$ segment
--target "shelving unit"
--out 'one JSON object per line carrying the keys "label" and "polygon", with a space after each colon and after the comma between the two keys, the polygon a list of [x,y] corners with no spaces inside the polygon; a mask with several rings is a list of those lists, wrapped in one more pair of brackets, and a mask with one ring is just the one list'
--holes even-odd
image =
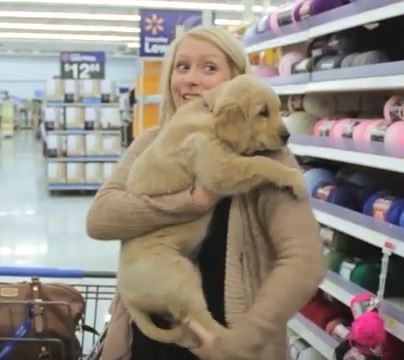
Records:
{"label": "shelving unit", "polygon": [[347,234],[377,247],[382,248],[389,244],[393,244],[393,253],[404,258],[404,228],[378,220],[366,215],[326,202],[312,198],[311,203],[315,215],[318,222],[324,225]]}
{"label": "shelving unit", "polygon": [[338,346],[338,342],[332,337],[326,333],[320,328],[318,326],[302,315],[298,313],[288,322],[288,327],[309,343],[312,347],[319,351],[326,359],[333,360],[334,358],[334,349]]}
{"label": "shelving unit", "polygon": [[353,164],[369,167],[392,171],[399,173],[404,173],[404,148],[402,157],[397,156],[393,156],[385,152],[382,144],[372,143],[372,152],[361,152],[356,150],[356,146],[352,140],[346,139],[336,142],[326,137],[317,137],[298,134],[291,137],[289,148],[295,155],[302,156],[309,156],[317,158],[335,161],[342,161]]}
{"label": "shelving unit", "polygon": [[[264,50],[285,47],[310,41],[321,36],[360,26],[366,25],[404,15],[404,0],[356,0],[347,5],[316,15],[292,25],[281,27],[282,35],[276,35],[269,30],[258,33],[251,29],[245,39],[245,49],[254,59]],[[332,93],[373,92],[388,92],[404,90],[404,61],[395,61],[387,63],[309,72],[302,74],[261,78],[262,81],[270,86],[281,96],[311,93]],[[289,141],[289,150],[297,156],[307,156],[313,158],[389,171],[399,176],[404,173],[404,149],[398,149],[396,153],[387,152],[382,143],[356,144],[351,140],[345,139],[337,141],[327,137],[318,137],[293,134]],[[404,258],[404,228],[381,221],[360,213],[317,199],[310,199],[316,220],[321,224],[342,232],[380,248],[392,246],[392,252],[396,255]],[[288,324],[289,328],[296,332],[328,359],[333,359],[334,348],[338,345],[337,341],[299,313]],[[319,288],[348,306],[353,296],[369,292],[335,273],[329,271]],[[404,299],[398,300],[388,299],[381,302],[380,311],[385,323],[386,330],[404,342]]]}
{"label": "shelving unit", "polygon": [[[359,294],[366,293],[370,293],[370,292],[351,282],[343,278],[337,274],[329,271],[326,278],[320,286],[321,289],[343,303],[349,306],[353,297]],[[401,301],[388,300],[384,300],[380,308],[380,313],[385,322],[385,327],[387,331],[401,340],[404,341],[404,307]]]}
{"label": "shelving unit", "polygon": [[[89,95],[81,94],[81,90],[85,86],[79,82],[71,89],[75,89],[73,95],[75,102],[66,102],[62,99],[67,95],[59,93],[46,101],[46,108],[55,110],[50,111],[50,119],[45,119],[47,158],[48,191],[57,191],[97,190],[110,175],[114,167],[119,160],[121,152],[121,129],[122,123],[120,106],[115,93],[108,93],[107,98],[112,102],[102,102],[101,87],[97,82],[92,84],[86,83],[87,87],[94,92]],[[115,85],[111,83],[109,87],[110,91],[114,91]],[[58,88],[65,88],[63,81]]]}
{"label": "shelving unit", "polygon": [[[379,21],[399,16],[404,14],[404,2],[396,0],[389,0],[385,1],[379,0],[362,0],[327,12],[295,26],[295,31],[285,35],[274,37],[268,40],[257,42],[246,47],[247,53],[252,53],[264,50],[269,48],[280,47],[307,41],[320,36]],[[266,36],[271,36],[271,34],[266,34]]]}

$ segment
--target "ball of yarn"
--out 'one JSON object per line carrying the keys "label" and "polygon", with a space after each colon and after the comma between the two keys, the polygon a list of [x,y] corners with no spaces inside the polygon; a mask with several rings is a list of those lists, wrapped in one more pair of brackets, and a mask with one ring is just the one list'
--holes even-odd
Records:
{"label": "ball of yarn", "polygon": [[368,149],[371,149],[371,142],[384,142],[384,140],[385,134],[390,123],[388,120],[382,119],[375,119],[368,125],[365,131],[364,140],[365,144]]}
{"label": "ball of yarn", "polygon": [[334,96],[319,94],[306,94],[303,99],[303,105],[305,112],[309,113],[318,117],[328,117],[334,115],[336,111],[336,104]]}
{"label": "ball of yarn", "polygon": [[278,76],[279,74],[278,70],[277,68],[273,66],[263,65],[253,65],[251,68],[253,74],[260,78],[271,77]]}
{"label": "ball of yarn", "polygon": [[313,195],[313,192],[320,182],[335,183],[336,179],[335,174],[331,171],[327,169],[321,168],[313,168],[308,170],[304,171],[303,176],[305,180],[306,185],[310,194]]}
{"label": "ball of yarn", "polygon": [[393,121],[404,120],[404,97],[398,96],[391,96],[385,104],[383,110],[384,117],[386,120]]}
{"label": "ball of yarn", "polygon": [[334,272],[339,273],[342,264],[346,256],[345,254],[336,250],[331,250],[329,254],[326,256],[328,269]]}
{"label": "ball of yarn", "polygon": [[393,155],[404,156],[404,121],[397,121],[389,125],[385,133],[384,144],[385,150]]}
{"label": "ball of yarn", "polygon": [[284,118],[284,122],[286,127],[291,134],[305,134],[309,135],[312,133],[317,117],[306,112],[301,111],[291,113],[288,117]]}
{"label": "ball of yarn", "polygon": [[293,19],[296,23],[301,20],[310,16],[316,15],[321,13],[343,5],[347,1],[343,0],[304,0],[297,3],[297,4],[293,10]]}
{"label": "ball of yarn", "polygon": [[366,138],[366,134],[368,126],[374,123],[374,120],[368,119],[361,119],[359,124],[356,125],[353,132],[353,138],[355,145],[356,149],[361,151],[365,151],[369,149],[369,144],[367,139]]}
{"label": "ball of yarn", "polygon": [[352,66],[362,66],[374,64],[384,63],[389,61],[388,56],[383,52],[379,50],[372,50],[365,52],[361,53],[354,58]]}
{"label": "ball of yarn", "polygon": [[350,338],[351,342],[357,347],[368,349],[375,348],[382,345],[384,343],[385,339],[384,321],[377,313],[372,311],[373,312],[365,312],[352,323]]}
{"label": "ball of yarn", "polygon": [[341,55],[326,55],[319,58],[320,59],[316,62],[315,69],[316,71],[329,70],[340,68],[341,66],[342,61],[344,57]]}
{"label": "ball of yarn", "polygon": [[353,63],[356,58],[360,53],[356,52],[349,54],[344,57],[341,63],[341,68],[349,67],[353,66]]}
{"label": "ball of yarn", "polygon": [[404,199],[395,197],[385,191],[379,191],[369,197],[365,203],[363,207],[363,213],[367,215],[371,216],[382,221],[386,221],[392,224],[399,225],[401,215],[404,210]]}
{"label": "ball of yarn", "polygon": [[355,195],[354,191],[349,187],[342,185],[337,185],[324,182],[320,182],[313,192],[315,198],[325,201],[347,208],[354,210],[359,210],[360,206],[359,202]]}
{"label": "ball of yarn", "polygon": [[296,51],[291,51],[282,56],[279,65],[279,74],[283,76],[292,74],[292,66],[296,63],[300,61],[304,58],[304,54],[300,52]]}
{"label": "ball of yarn", "polygon": [[380,256],[376,257],[370,257],[362,260],[357,263],[353,269],[350,274],[349,280],[354,283],[367,290],[373,293],[377,292],[379,284],[379,276],[381,267],[380,264]]}
{"label": "ball of yarn", "polygon": [[331,134],[331,130],[334,125],[335,125],[336,121],[337,120],[332,119],[324,118],[316,122],[313,129],[313,135],[316,136],[322,136],[329,137]]}

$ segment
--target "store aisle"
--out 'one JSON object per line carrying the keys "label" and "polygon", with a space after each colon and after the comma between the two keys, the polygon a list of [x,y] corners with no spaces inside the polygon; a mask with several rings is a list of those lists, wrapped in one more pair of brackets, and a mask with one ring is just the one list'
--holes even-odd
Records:
{"label": "store aisle", "polygon": [[94,194],[82,195],[74,195],[67,193],[49,194],[46,187],[45,162],[41,152],[41,146],[35,139],[33,132],[29,130],[18,131],[14,139],[3,139],[0,148],[0,264],[18,266],[40,266],[71,267],[89,270],[115,270],[117,261],[118,242],[100,242],[88,238],[85,231],[85,216],[91,200]]}

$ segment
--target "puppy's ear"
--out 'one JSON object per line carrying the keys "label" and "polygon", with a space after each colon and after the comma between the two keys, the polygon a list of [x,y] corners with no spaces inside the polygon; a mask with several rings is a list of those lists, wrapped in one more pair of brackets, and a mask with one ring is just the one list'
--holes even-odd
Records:
{"label": "puppy's ear", "polygon": [[205,104],[209,110],[209,111],[213,113],[215,111],[216,107],[216,102],[218,99],[220,90],[220,86],[204,91],[202,95],[203,101],[204,99]]}
{"label": "puppy's ear", "polygon": [[235,103],[228,103],[216,110],[213,115],[214,121],[214,127],[217,137],[229,145],[232,149],[238,153],[242,153],[247,149],[248,145],[249,132],[250,130],[248,126],[247,127],[246,115],[240,106]]}

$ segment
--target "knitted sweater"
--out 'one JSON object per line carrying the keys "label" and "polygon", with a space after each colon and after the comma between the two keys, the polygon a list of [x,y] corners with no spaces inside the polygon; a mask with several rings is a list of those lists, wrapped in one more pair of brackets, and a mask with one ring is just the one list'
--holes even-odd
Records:
{"label": "knitted sweater", "polygon": [[[286,192],[267,185],[244,195],[234,196],[230,205],[225,266],[225,314],[227,325],[235,330],[234,344],[240,359],[254,352],[255,360],[286,360],[286,323],[302,305],[306,303],[315,292],[325,273],[325,266],[317,224],[308,201],[297,201]],[[165,226],[195,219],[207,210],[195,205],[188,190],[176,194],[153,198],[145,196],[137,197],[126,192],[126,181],[131,163],[151,142],[159,131],[155,128],[145,132],[132,143],[113,175],[102,187],[96,195],[87,215],[87,231],[90,237],[102,240],[128,240]],[[102,360],[130,360],[132,340],[136,344],[136,339],[132,339],[132,331],[128,314],[117,295],[111,307],[111,318],[102,356]],[[287,149],[273,154],[273,158],[290,166],[297,166],[296,162]]]}

